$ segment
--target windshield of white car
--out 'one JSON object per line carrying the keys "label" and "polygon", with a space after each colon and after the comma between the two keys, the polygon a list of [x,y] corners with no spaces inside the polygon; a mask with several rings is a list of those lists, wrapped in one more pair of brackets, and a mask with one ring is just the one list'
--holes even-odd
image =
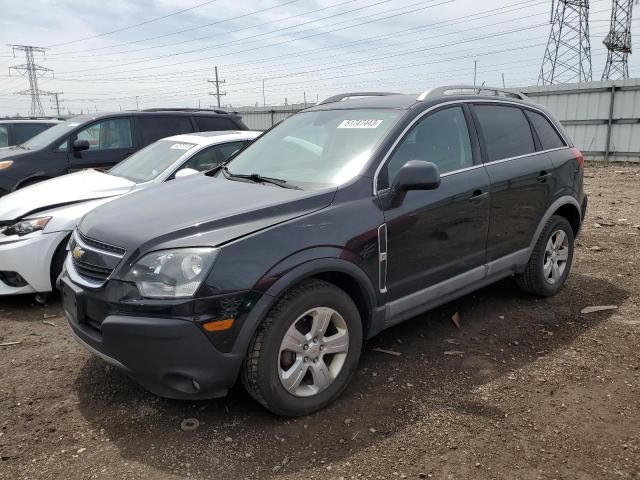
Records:
{"label": "windshield of white car", "polygon": [[361,109],[357,110],[346,110],[310,111],[294,115],[260,137],[260,139],[241,152],[226,165],[230,180],[235,175],[250,175],[273,178],[304,189],[320,189],[338,186],[357,176],[370,159],[376,148],[404,112],[399,110],[383,109]]}
{"label": "windshield of white car", "polygon": [[141,183],[152,181],[168,169],[184,154],[196,146],[195,144],[172,140],[160,140],[140,150],[108,171],[109,174],[130,180],[136,183]]}
{"label": "windshield of white car", "polygon": [[64,135],[71,132],[74,129],[92,117],[86,116],[78,116],[56,125],[36,135],[22,144],[21,146],[30,150],[37,149],[48,146],[53,142],[58,140],[62,141]]}

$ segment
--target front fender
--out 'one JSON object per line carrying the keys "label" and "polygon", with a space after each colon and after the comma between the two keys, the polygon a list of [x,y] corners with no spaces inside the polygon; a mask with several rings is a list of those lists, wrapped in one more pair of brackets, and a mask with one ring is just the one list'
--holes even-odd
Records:
{"label": "front fender", "polygon": [[[243,358],[246,354],[250,342],[259,325],[284,292],[303,280],[322,273],[335,272],[347,275],[357,282],[367,301],[369,310],[372,314],[371,324],[378,324],[376,317],[384,315],[384,310],[377,309],[374,287],[364,271],[358,266],[350,261],[340,257],[344,250],[332,247],[319,247],[299,252],[279,264],[280,268],[272,269],[271,273],[264,276],[262,280],[257,283],[256,289],[263,289],[263,293],[244,321],[233,348],[233,354]],[[272,276],[274,271],[283,272],[276,278]],[[318,254],[329,255],[318,259]],[[283,267],[290,267],[285,270]]]}

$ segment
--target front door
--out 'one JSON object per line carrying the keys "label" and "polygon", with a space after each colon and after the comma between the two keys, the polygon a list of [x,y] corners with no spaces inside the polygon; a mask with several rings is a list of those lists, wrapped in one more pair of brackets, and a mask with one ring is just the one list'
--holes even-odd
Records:
{"label": "front door", "polygon": [[441,186],[431,191],[409,191],[400,206],[386,209],[384,213],[387,229],[387,265],[386,286],[388,293],[388,301],[393,301],[484,265],[489,218],[489,179],[485,169],[480,162],[477,144],[470,134],[470,118],[463,106],[458,105],[437,110],[428,114],[408,132],[396,149],[380,176],[388,178],[388,185],[392,185],[398,171],[408,160],[426,160],[438,165],[442,177]]}
{"label": "front door", "polygon": [[[69,171],[75,171],[89,168],[108,169],[136,151],[131,119],[124,117],[117,117],[98,121],[80,130],[71,136],[69,144]],[[89,141],[90,149],[78,152],[73,150],[73,143],[76,139]]]}

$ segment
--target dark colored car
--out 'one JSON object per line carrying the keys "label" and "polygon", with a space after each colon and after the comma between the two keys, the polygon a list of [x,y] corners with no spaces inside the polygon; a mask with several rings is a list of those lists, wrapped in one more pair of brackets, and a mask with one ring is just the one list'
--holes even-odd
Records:
{"label": "dark colored car", "polygon": [[61,282],[66,315],[76,339],[96,354],[123,369],[153,393],[166,397],[191,399],[223,396],[240,377],[253,398],[281,416],[305,415],[329,404],[345,389],[359,359],[364,340],[397,323],[505,277],[513,276],[524,291],[545,297],[559,292],[569,274],[575,241],[588,203],[583,190],[583,157],[550,114],[518,93],[492,89],[489,96],[469,87],[447,87],[418,96],[393,94],[349,94],[332,98],[282,122],[221,167],[187,179],[127,196],[95,209],[82,220],[72,238]]}
{"label": "dark colored car", "polygon": [[0,148],[2,148],[21,144],[38,134],[60,122],[59,120],[42,118],[44,119],[12,119],[0,120]]}
{"label": "dark colored car", "polygon": [[76,116],[41,133],[15,147],[0,150],[0,196],[33,183],[87,168],[108,169],[138,150],[162,138],[179,134],[202,131],[247,130],[240,116],[217,110],[153,109],[142,111],[134,111]]}

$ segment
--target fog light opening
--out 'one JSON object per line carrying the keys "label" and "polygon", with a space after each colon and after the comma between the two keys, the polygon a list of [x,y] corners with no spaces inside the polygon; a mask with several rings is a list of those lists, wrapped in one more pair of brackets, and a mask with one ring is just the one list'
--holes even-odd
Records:
{"label": "fog light opening", "polygon": [[0,271],[0,280],[7,285],[13,287],[23,287],[28,285],[28,283],[19,273],[11,271]]}

